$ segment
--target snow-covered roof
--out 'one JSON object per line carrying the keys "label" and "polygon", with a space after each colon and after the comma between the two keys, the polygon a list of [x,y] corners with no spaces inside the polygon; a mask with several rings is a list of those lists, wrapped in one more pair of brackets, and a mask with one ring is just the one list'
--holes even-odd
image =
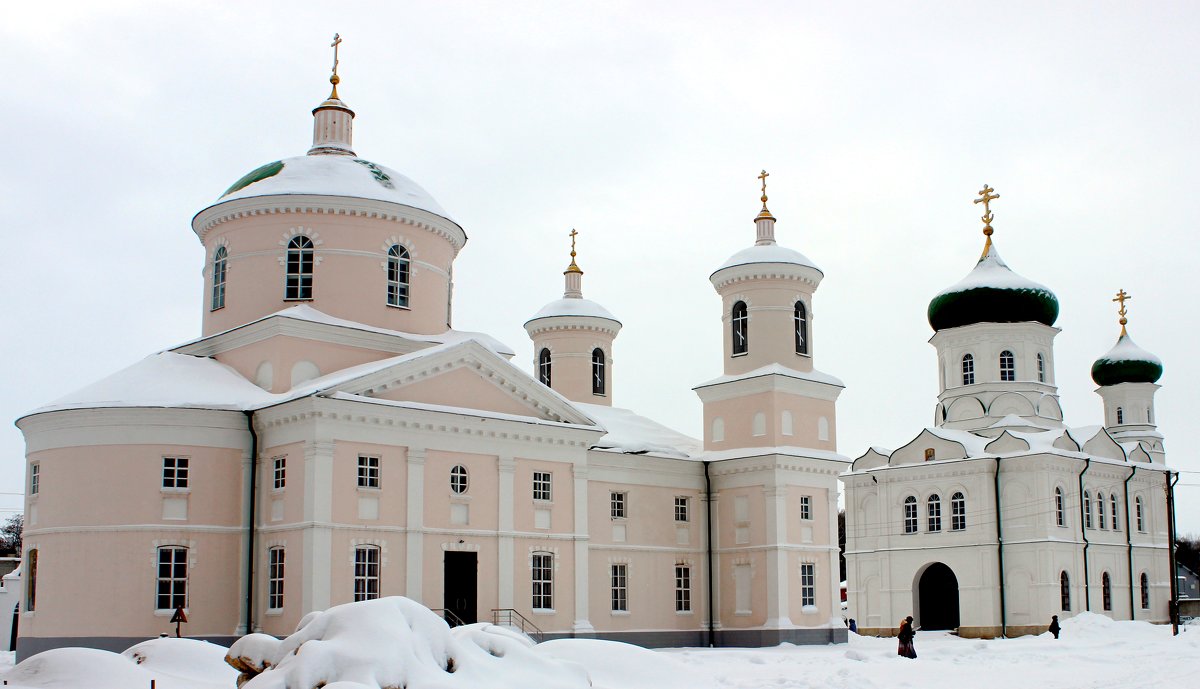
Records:
{"label": "snow-covered roof", "polygon": [[592,448],[632,454],[645,453],[680,458],[695,458],[703,452],[702,443],[698,440],[674,430],[628,409],[583,403],[574,403],[574,405],[604,428],[607,433],[593,444]]}
{"label": "snow-covered roof", "polygon": [[770,446],[766,447],[735,448],[727,450],[713,451],[705,453],[702,459],[706,461],[719,461],[768,455],[779,455],[819,459],[844,463],[851,463],[852,459],[839,453],[825,450],[796,446]]}
{"label": "snow-covered roof", "polygon": [[1047,287],[1020,275],[1013,271],[1001,258],[994,244],[988,246],[987,252],[964,278],[939,292],[935,297],[982,287],[988,287],[998,289],[1032,289],[1050,291]]}
{"label": "snow-covered roof", "polygon": [[844,383],[836,377],[815,369],[810,372],[804,372],[789,368],[778,363],[773,363],[745,373],[739,374],[724,375],[697,385],[696,388],[700,388],[775,374],[802,380],[840,387],[845,387]]}
{"label": "snow-covered roof", "polygon": [[765,244],[761,245],[753,245],[734,254],[721,265],[714,273],[732,267],[740,265],[764,263],[793,264],[812,268],[821,272],[814,262],[799,252],[777,244]]}
{"label": "snow-covered roof", "polygon": [[560,298],[545,305],[533,316],[527,322],[539,319],[560,316],[580,316],[602,318],[619,322],[609,311],[599,304],[591,300],[582,298]]}
{"label": "snow-covered roof", "polygon": [[[234,200],[273,195],[315,195],[360,198],[396,203],[427,211],[452,221],[452,217],[422,188],[409,178],[392,169],[357,157],[341,155],[304,155],[285,159],[261,167],[241,179],[215,203],[221,203]],[[252,175],[258,179],[243,184]],[[270,174],[277,164],[278,170]]]}
{"label": "snow-covered roof", "polygon": [[1023,418],[1014,414],[1009,414],[989,426],[989,428],[1037,428],[1047,431],[1054,430],[1052,427],[1037,423]]}
{"label": "snow-covered roof", "polygon": [[327,396],[331,399],[345,400],[439,413],[446,413],[542,425],[549,425],[590,430],[595,430],[594,426],[547,420],[533,416],[507,413],[475,408],[434,404],[402,400],[394,400],[377,398],[343,392],[336,392]]}
{"label": "snow-covered roof", "polygon": [[1125,361],[1142,361],[1156,363],[1162,366],[1162,361],[1155,355],[1137,345],[1127,333],[1120,337],[1115,345],[1104,355],[1097,360],[1114,362]]}

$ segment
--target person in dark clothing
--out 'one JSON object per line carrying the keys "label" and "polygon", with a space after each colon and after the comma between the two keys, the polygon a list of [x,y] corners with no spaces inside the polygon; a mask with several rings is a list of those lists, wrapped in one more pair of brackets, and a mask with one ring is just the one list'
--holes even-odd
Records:
{"label": "person in dark clothing", "polygon": [[898,636],[898,655],[913,659],[917,658],[914,642],[915,632],[912,627],[913,617],[908,615],[900,624]]}
{"label": "person in dark clothing", "polygon": [[1053,635],[1055,639],[1059,638],[1061,628],[1059,624],[1058,617],[1057,615],[1053,615],[1052,620],[1048,628],[1048,629]]}
{"label": "person in dark clothing", "polygon": [[855,618],[850,618],[848,625],[850,632],[857,633],[857,626]]}

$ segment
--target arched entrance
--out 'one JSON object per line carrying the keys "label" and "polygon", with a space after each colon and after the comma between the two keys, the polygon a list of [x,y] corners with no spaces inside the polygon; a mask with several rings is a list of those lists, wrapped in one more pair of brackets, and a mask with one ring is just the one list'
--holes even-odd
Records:
{"label": "arched entrance", "polygon": [[957,628],[960,624],[959,605],[959,594],[957,578],[951,569],[943,563],[936,562],[926,566],[923,570],[918,572],[914,588],[914,607],[916,611],[916,625],[922,630],[944,630]]}

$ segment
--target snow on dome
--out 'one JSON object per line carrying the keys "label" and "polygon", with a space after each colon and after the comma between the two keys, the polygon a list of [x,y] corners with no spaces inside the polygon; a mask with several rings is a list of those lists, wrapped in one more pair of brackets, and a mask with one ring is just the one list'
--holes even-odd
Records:
{"label": "snow on dome", "polygon": [[1006,323],[1036,321],[1052,327],[1059,313],[1058,299],[1047,287],[1014,273],[1001,258],[993,244],[989,244],[987,252],[966,277],[935,295],[928,307],[928,321],[935,331],[983,322]]}
{"label": "snow on dome", "polygon": [[[404,597],[389,597],[340,605],[307,615],[292,635],[271,645],[269,637],[259,634],[243,637],[229,649],[226,661],[243,673],[237,684],[245,689],[316,689],[320,687],[435,689],[472,688],[516,689],[536,686],[586,689],[591,686],[586,671],[577,664],[535,654],[532,642],[510,630],[483,623],[450,629],[442,619],[419,603]],[[246,668],[265,667],[261,673],[248,672]]]}
{"label": "snow on dome", "polygon": [[1091,371],[1092,378],[1098,385],[1105,386],[1127,383],[1156,383],[1163,373],[1163,364],[1158,357],[1135,344],[1128,334],[1123,332],[1112,349],[1094,362]]}
{"label": "snow on dome", "polygon": [[580,298],[563,298],[552,301],[541,308],[528,322],[540,319],[561,316],[578,316],[602,318],[619,322],[607,309],[592,300]]}
{"label": "snow on dome", "polygon": [[765,263],[792,264],[811,268],[823,273],[814,263],[800,252],[772,243],[773,244],[754,245],[737,252],[722,264],[714,273],[734,266]]}
{"label": "snow on dome", "polygon": [[607,433],[593,444],[593,448],[608,450],[630,454],[640,454],[647,453],[679,458],[695,457],[703,452],[702,442],[627,409],[584,403],[572,403],[603,428]]}
{"label": "snow on dome", "polygon": [[262,166],[244,176],[232,185],[219,199],[217,203],[256,197],[278,195],[314,195],[361,198],[396,203],[426,211],[453,221],[450,215],[422,188],[409,178],[391,169],[360,158],[340,155],[308,155],[289,158]]}

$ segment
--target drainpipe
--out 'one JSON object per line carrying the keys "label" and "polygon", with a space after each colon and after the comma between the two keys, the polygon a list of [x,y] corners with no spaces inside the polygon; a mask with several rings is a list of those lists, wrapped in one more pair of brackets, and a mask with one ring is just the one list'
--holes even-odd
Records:
{"label": "drainpipe", "polygon": [[999,595],[1002,638],[1007,636],[1006,623],[1006,599],[1005,580],[1003,560],[1002,519],[999,476],[1001,457],[996,457],[996,470],[994,476],[994,490],[996,509],[996,533],[998,553],[998,567]]}
{"label": "drainpipe", "polygon": [[253,631],[254,591],[255,531],[256,509],[256,484],[258,460],[258,437],[254,427],[254,412],[250,410],[243,410],[247,420],[247,425],[251,440],[251,471],[249,483],[249,496],[247,530],[247,545],[245,579],[246,598],[245,603],[245,633],[250,635]]}
{"label": "drainpipe", "polygon": [[712,515],[712,495],[709,471],[709,462],[704,461],[704,470],[705,488],[707,501],[706,518],[706,535],[707,587],[708,633],[708,647],[715,647],[715,615],[714,611],[713,566],[712,530],[713,526]]}
{"label": "drainpipe", "polygon": [[1090,612],[1090,589],[1089,570],[1087,552],[1090,544],[1086,535],[1086,525],[1084,519],[1085,503],[1084,498],[1083,477],[1090,466],[1090,457],[1085,458],[1085,464],[1078,477],[1078,482],[1080,502],[1080,522],[1082,539],[1084,543],[1083,552],[1084,578],[1085,609]]}
{"label": "drainpipe", "polygon": [[1179,478],[1179,472],[1167,472],[1171,479],[1165,482],[1167,507],[1168,512],[1169,564],[1170,595],[1169,612],[1171,619],[1173,635],[1179,635],[1179,629],[1177,575],[1177,565],[1175,555],[1175,518],[1173,489]]}
{"label": "drainpipe", "polygon": [[1130,520],[1129,484],[1136,473],[1138,467],[1134,464],[1131,472],[1124,483],[1124,493],[1126,513],[1126,517],[1125,521],[1126,525],[1128,559],[1129,577],[1129,596],[1131,608],[1130,619],[1132,620],[1136,619],[1135,614],[1136,609],[1135,605],[1134,588],[1134,570],[1132,544],[1132,532]]}

